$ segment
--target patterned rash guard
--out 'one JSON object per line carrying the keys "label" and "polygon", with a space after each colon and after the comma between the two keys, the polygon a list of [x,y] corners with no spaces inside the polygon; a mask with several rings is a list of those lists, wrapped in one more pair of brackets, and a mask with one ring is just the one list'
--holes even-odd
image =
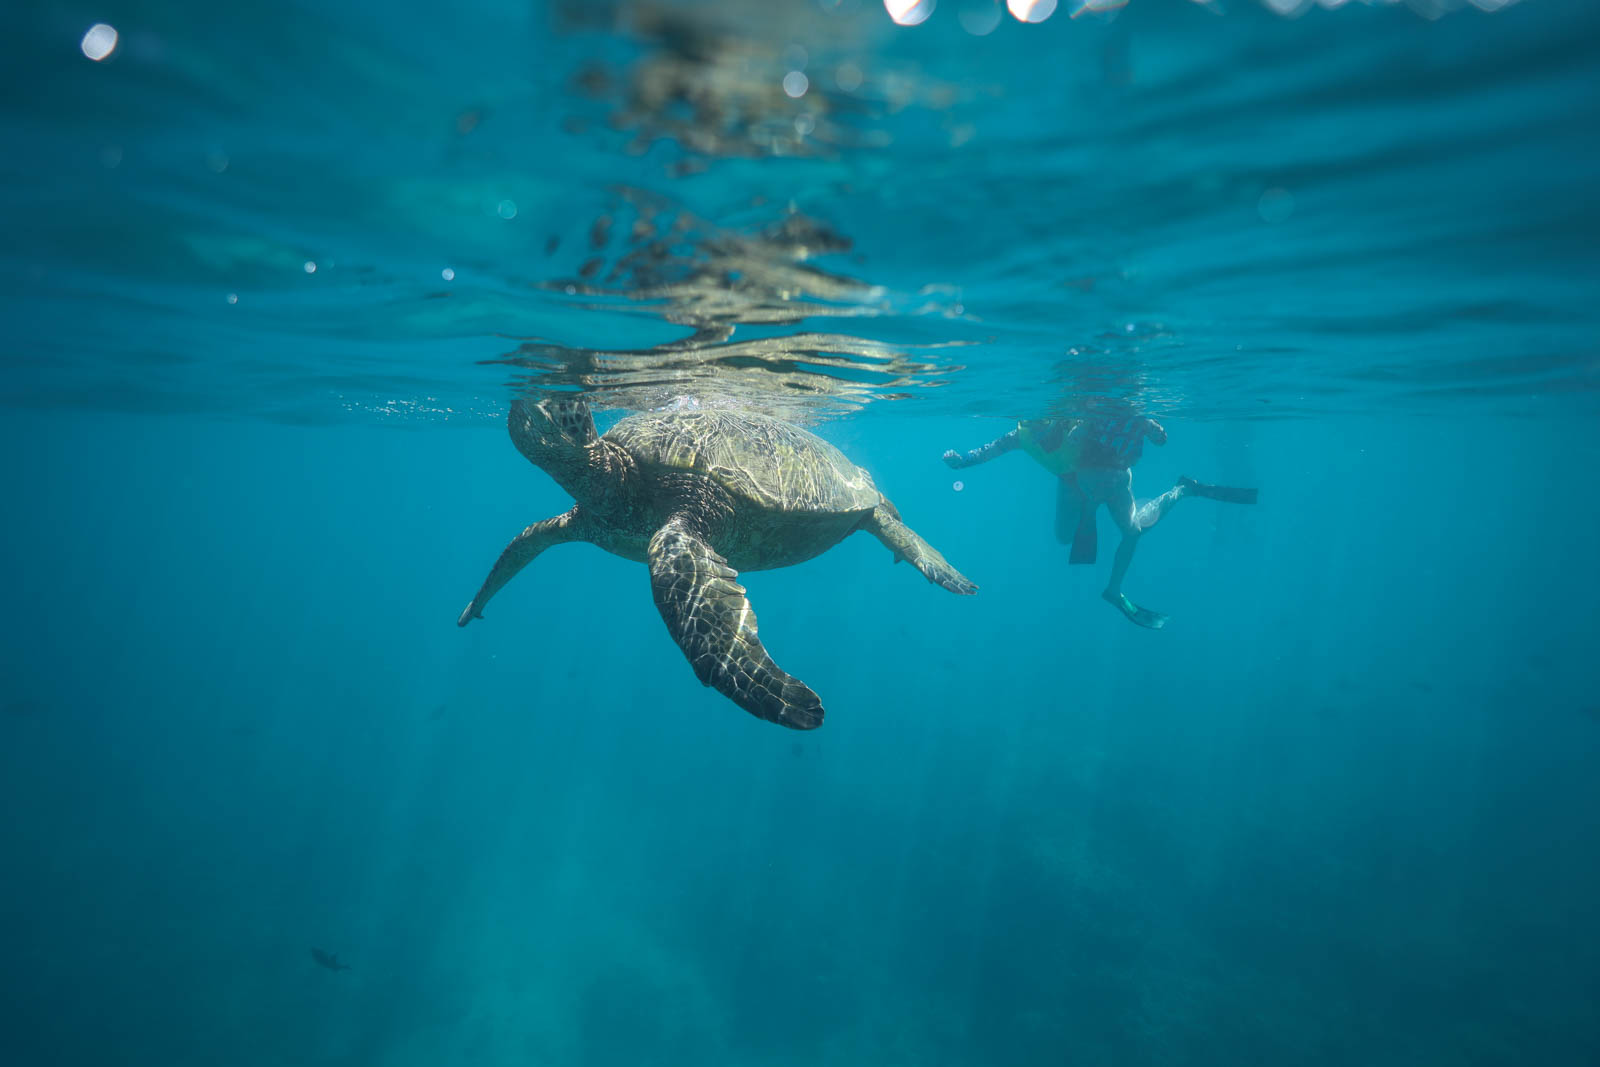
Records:
{"label": "patterned rash guard", "polygon": [[1115,469],[1131,468],[1141,458],[1145,438],[1153,432],[1159,432],[1159,427],[1151,419],[1136,417],[1079,420],[1069,436],[1078,442],[1079,466],[1088,468]]}
{"label": "patterned rash guard", "polygon": [[1022,420],[1016,428],[999,438],[964,454],[954,453],[951,466],[965,467],[986,462],[1015,449],[1021,449],[1047,470],[1058,476],[1064,476],[1081,469],[1128,469],[1140,459],[1146,437],[1164,441],[1165,433],[1159,424],[1147,418],[1134,416],[1117,418],[1057,419]]}

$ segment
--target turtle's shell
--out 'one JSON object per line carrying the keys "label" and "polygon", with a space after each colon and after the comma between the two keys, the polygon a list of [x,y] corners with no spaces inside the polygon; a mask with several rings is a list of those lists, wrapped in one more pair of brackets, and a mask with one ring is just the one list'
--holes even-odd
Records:
{"label": "turtle's shell", "polygon": [[712,411],[639,414],[622,419],[604,435],[607,440],[626,449],[643,468],[699,472],[711,478],[729,492],[759,506],[781,512],[832,513],[872,510],[881,498],[869,474],[851,462],[833,445],[794,425],[761,414]]}

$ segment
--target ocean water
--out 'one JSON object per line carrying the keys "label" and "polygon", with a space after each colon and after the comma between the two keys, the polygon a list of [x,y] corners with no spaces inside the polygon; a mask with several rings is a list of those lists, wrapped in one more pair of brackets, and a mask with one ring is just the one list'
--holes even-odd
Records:
{"label": "ocean water", "polygon": [[[993,2],[942,0],[921,25],[899,26],[872,0],[679,3],[231,4],[108,1],[9,5],[0,15],[0,444],[8,618],[0,684],[0,1062],[10,1065],[873,1065],[1592,1064],[1600,1061],[1600,698],[1596,692],[1595,488],[1600,382],[1600,8],[1583,0],[1392,4],[1145,0],[1023,24]],[[910,524],[982,588],[952,597],[860,533],[803,566],[742,575],[773,657],[822,696],[827,720],[806,733],[759,721],[698,682],[652,604],[646,568],[583,544],[552,547],[464,630],[453,624],[510,536],[572,502],[506,435],[514,397],[582,393],[605,428],[628,411],[745,408],[804,424],[870,471]],[[1138,410],[1167,428],[1132,471],[1140,500],[1189,477],[1261,490],[1256,507],[1186,499],[1141,539],[1125,588],[1171,621],[1143,630],[1100,600],[1118,535],[1102,510],[1098,564],[1073,567],[1054,533],[1053,477],[1019,453],[958,473],[939,461],[1034,417],[1091,415]]]}

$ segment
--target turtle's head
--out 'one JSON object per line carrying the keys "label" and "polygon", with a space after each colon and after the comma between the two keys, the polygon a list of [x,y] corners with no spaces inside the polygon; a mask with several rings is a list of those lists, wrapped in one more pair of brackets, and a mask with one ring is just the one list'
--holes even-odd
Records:
{"label": "turtle's head", "polygon": [[529,461],[548,472],[570,492],[590,465],[592,452],[599,439],[593,419],[586,403],[576,396],[558,395],[540,399],[520,398],[513,402],[508,421],[509,432],[515,446]]}
{"label": "turtle's head", "polygon": [[577,397],[555,396],[536,400],[521,397],[513,402],[508,421],[509,431],[515,445],[530,461],[543,467],[551,452],[566,452],[591,446],[598,437],[593,419],[586,403]]}

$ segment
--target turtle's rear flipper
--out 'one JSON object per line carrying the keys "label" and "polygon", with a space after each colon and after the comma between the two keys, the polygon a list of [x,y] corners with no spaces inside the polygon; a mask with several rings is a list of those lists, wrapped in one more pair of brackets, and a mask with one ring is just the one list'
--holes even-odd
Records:
{"label": "turtle's rear flipper", "polygon": [[975,593],[979,587],[950,565],[941,554],[905,524],[892,504],[885,499],[862,524],[860,528],[872,534],[894,553],[897,562],[903,559],[909,561],[930,581],[954,593],[965,595]]}
{"label": "turtle's rear flipper", "polygon": [[714,688],[756,717],[795,729],[813,729],[821,724],[824,712],[819,698],[808,686],[778,668],[757,637],[757,618],[734,572],[688,522],[674,518],[651,538],[647,552],[654,600],[668,628],[703,684]]}

